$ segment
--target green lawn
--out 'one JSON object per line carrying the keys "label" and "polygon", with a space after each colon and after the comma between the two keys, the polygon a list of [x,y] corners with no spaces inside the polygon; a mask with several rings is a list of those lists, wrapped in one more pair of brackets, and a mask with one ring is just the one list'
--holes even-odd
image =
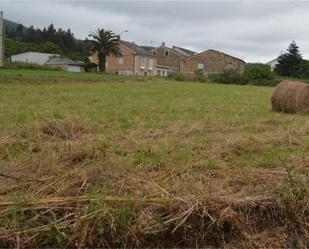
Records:
{"label": "green lawn", "polygon": [[[275,240],[284,243],[286,223],[279,221],[284,216],[278,211],[279,220],[264,223],[259,221],[235,222],[235,212],[241,217],[243,209],[252,206],[256,216],[269,214],[258,211],[270,203],[275,210],[281,204],[284,210],[288,198],[298,203],[294,216],[308,214],[307,204],[309,148],[309,126],[308,115],[292,115],[272,112],[270,100],[273,88],[263,87],[181,82],[152,78],[125,77],[97,74],[77,74],[54,71],[0,70],[0,163],[2,172],[17,179],[1,178],[2,201],[15,200],[19,203],[57,198],[75,198],[90,196],[97,201],[80,204],[74,202],[75,210],[61,212],[47,201],[45,208],[25,214],[22,207],[15,207],[14,212],[20,214],[14,217],[5,208],[0,217],[8,223],[0,234],[5,240],[0,246],[16,245],[15,231],[27,231],[19,235],[26,247],[41,244],[66,246],[74,244],[70,239],[77,234],[78,244],[84,237],[84,245],[99,246],[150,245],[146,242],[149,238],[157,245],[169,246],[166,236],[175,241],[182,241],[182,246],[208,245],[218,247],[228,243],[239,248],[250,248],[253,242],[271,248]],[[91,219],[82,220],[67,218],[68,224],[61,227],[60,219],[65,213],[87,214]],[[298,230],[295,236],[300,246],[304,245],[304,230]],[[57,224],[49,225],[56,230],[50,233],[43,229],[30,230],[48,224]],[[158,208],[155,202],[172,201],[178,203]],[[197,217],[208,224],[206,229],[193,220]],[[227,231],[220,227],[226,221],[234,228]],[[237,230],[244,230],[253,237],[249,240]],[[210,212],[210,216],[200,215],[202,206]],[[119,204],[118,198],[125,198],[131,203]],[[153,202],[144,206],[135,204],[146,200]],[[98,219],[108,227],[96,227]],[[118,199],[110,204],[104,197]],[[43,181],[29,184],[30,179],[38,179]],[[27,224],[25,216],[36,221]],[[128,239],[133,234],[139,238],[134,241]],[[212,225],[208,218],[213,216],[215,220]],[[84,227],[86,222],[89,230],[75,227]],[[206,231],[203,238],[200,234],[201,230]],[[181,217],[181,212],[189,215]],[[26,240],[36,233],[34,238]]]}

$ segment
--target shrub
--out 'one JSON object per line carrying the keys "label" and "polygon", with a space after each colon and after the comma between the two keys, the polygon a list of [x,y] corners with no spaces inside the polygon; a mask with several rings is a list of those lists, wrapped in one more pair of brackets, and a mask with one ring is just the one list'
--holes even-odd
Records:
{"label": "shrub", "polygon": [[97,70],[97,65],[95,63],[87,62],[85,63],[84,64],[84,68],[86,72],[96,72]]}
{"label": "shrub", "polygon": [[221,74],[214,74],[210,76],[210,78],[213,82],[217,83],[230,84],[239,84],[244,85],[242,84],[264,85],[276,85],[278,82],[275,77],[274,73],[272,72],[270,67],[267,65],[262,64],[258,63],[254,63],[256,64],[251,64],[247,66],[245,71],[243,75],[242,75],[237,72],[232,70],[228,70]]}
{"label": "shrub", "polygon": [[202,72],[198,70],[195,72],[194,78],[193,76],[193,81],[202,82],[208,82],[208,77]]}
{"label": "shrub", "polygon": [[278,82],[276,82],[274,73],[271,70],[270,66],[264,64],[258,63],[254,63],[256,64],[251,64],[247,66],[245,72],[243,76],[244,80],[244,82],[250,83],[256,85],[274,85]]}
{"label": "shrub", "polygon": [[62,69],[58,68],[51,68],[47,66],[43,65],[36,64],[32,63],[16,62],[5,62],[3,68],[6,69],[24,69],[41,70],[48,70],[59,71]]}
{"label": "shrub", "polygon": [[178,81],[183,81],[187,80],[187,77],[182,73],[178,71],[173,71],[168,74],[168,78],[171,79]]}
{"label": "shrub", "polygon": [[300,77],[306,79],[308,79],[309,77],[309,61],[307,60],[302,60],[300,67]]}
{"label": "shrub", "polygon": [[212,81],[216,83],[231,84],[243,84],[247,83],[244,77],[234,70],[226,70],[226,71],[220,74],[213,74],[208,77],[212,80]]}

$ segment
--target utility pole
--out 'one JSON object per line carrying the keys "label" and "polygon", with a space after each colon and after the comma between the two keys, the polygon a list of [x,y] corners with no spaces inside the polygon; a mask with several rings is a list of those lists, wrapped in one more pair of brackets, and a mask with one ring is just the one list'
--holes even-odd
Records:
{"label": "utility pole", "polygon": [[4,63],[4,43],[5,39],[4,36],[5,38],[4,23],[3,17],[3,13],[1,10],[0,15],[0,67],[2,67]]}

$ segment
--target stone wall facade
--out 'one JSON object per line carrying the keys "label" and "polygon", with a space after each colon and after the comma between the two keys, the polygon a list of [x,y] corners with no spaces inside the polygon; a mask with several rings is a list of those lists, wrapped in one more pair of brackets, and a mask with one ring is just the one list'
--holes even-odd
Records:
{"label": "stone wall facade", "polygon": [[[156,73],[156,57],[143,54],[137,54],[132,51],[133,50],[120,42],[119,46],[122,56],[115,56],[111,55],[106,57],[106,72],[118,74],[123,75],[129,75],[150,76],[154,76]],[[99,63],[97,53],[90,56],[90,61],[98,65]]]}
{"label": "stone wall facade", "polygon": [[187,74],[194,74],[197,72],[201,72],[206,75],[222,73],[228,70],[233,70],[241,74],[243,74],[245,70],[245,62],[242,60],[224,53],[214,50],[208,50],[206,51],[187,58],[181,60],[180,65],[180,72]]}
{"label": "stone wall facade", "polygon": [[180,60],[186,57],[184,56],[182,56],[174,50],[164,46],[160,46],[153,51],[154,55],[156,56],[157,64],[161,66],[169,67],[170,69],[179,70]]}

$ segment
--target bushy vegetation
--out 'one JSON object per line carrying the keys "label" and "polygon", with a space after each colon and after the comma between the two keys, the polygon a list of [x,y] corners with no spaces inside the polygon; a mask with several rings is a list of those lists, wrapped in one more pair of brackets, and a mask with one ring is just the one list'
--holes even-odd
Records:
{"label": "bushy vegetation", "polygon": [[226,84],[246,84],[246,80],[245,80],[244,76],[233,70],[226,70],[226,71],[220,74],[211,74],[209,77],[212,82]]}
{"label": "bushy vegetation", "polygon": [[15,62],[5,62],[3,68],[4,69],[24,69],[41,70],[57,71],[62,70],[59,68],[52,68],[45,65],[41,65],[33,63]]}
{"label": "bushy vegetation", "polygon": [[169,72],[167,77],[168,79],[172,79],[178,81],[184,81],[188,80],[188,76],[178,71],[171,71],[173,72]]}
{"label": "bushy vegetation", "polygon": [[246,83],[250,83],[256,85],[273,85],[277,83],[275,75],[271,70],[270,66],[264,64],[258,63],[254,63],[256,64],[251,64],[247,65],[245,72],[243,76],[244,80]]}
{"label": "bushy vegetation", "polygon": [[11,38],[6,38],[5,41],[5,49],[4,53],[6,57],[10,57],[12,55],[29,51],[39,51],[39,46],[33,43],[20,42],[15,40]]}
{"label": "bushy vegetation", "polygon": [[276,80],[275,74],[271,70],[269,66],[262,64],[257,63],[255,64],[248,64],[243,75],[239,74],[239,73],[232,70],[227,70],[221,74],[212,74],[208,77],[200,72],[197,72],[193,75],[186,75],[178,71],[171,72],[168,77],[169,78],[178,81],[184,81],[207,82],[212,82],[226,84],[238,84],[245,85],[243,84],[262,85],[273,85],[277,84],[278,80]]}
{"label": "bushy vegetation", "polygon": [[167,78],[171,80],[181,81],[198,82],[209,82],[209,80],[206,75],[203,74],[199,72],[197,72],[194,74],[186,74],[182,73],[179,71],[173,71],[168,74]]}
{"label": "bushy vegetation", "polygon": [[300,65],[299,77],[303,79],[309,79],[309,61],[307,60],[305,60],[303,59]]}

